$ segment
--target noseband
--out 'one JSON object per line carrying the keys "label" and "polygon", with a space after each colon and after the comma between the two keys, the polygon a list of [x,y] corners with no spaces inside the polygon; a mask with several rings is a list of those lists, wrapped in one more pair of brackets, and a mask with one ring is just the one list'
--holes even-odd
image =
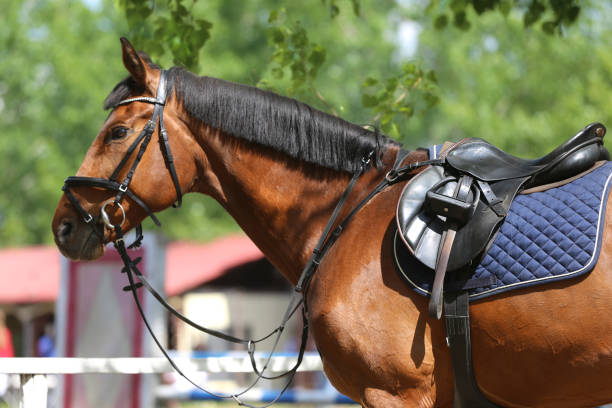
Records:
{"label": "noseband", "polygon": [[[122,219],[121,226],[125,220],[125,212],[121,202],[126,195],[144,210],[157,226],[162,225],[144,201],[129,189],[134,173],[146,150],[157,125],[161,151],[173,182],[177,195],[177,199],[173,207],[178,208],[182,202],[182,194],[167,136],[163,118],[163,112],[167,97],[166,82],[166,71],[162,69],[159,81],[156,97],[136,97],[123,100],[116,104],[114,108],[134,102],[150,103],[154,105],[154,110],[151,118],[128,149],[118,165],[108,179],[92,177],[71,176],[66,179],[62,188],[68,199],[80,215],[85,223],[91,225],[95,233],[100,236],[98,231],[92,222],[94,218],[80,203],[71,191],[72,187],[95,187],[110,190],[116,192],[114,200],[107,200],[101,208],[101,216],[106,227],[112,230],[114,227],[106,211],[106,207],[111,203],[121,211]],[[139,149],[136,157],[123,181],[118,182],[118,175],[139,145]],[[136,227],[137,239],[130,247],[137,245],[142,239],[142,227],[140,224]]]}

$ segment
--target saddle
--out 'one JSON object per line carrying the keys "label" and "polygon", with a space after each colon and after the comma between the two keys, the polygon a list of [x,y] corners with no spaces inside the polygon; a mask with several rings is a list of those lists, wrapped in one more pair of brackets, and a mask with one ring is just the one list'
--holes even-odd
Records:
{"label": "saddle", "polygon": [[587,170],[600,160],[609,160],[609,154],[602,144],[606,129],[601,123],[593,123],[545,156],[532,160],[515,157],[479,138],[464,139],[443,151],[439,160],[409,180],[402,193],[398,204],[396,218],[401,238],[413,256],[435,273],[429,306],[430,315],[441,318],[444,280],[447,271],[462,271],[475,267],[482,258],[505,217],[515,196],[523,190],[565,180]]}

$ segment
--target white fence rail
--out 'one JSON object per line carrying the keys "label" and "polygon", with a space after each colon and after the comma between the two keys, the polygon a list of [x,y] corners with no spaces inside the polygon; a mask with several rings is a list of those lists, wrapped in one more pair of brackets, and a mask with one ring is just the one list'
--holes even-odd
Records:
{"label": "white fence rail", "polygon": [[[175,371],[164,357],[160,358],[1,358],[0,373],[11,374],[73,374],[96,373],[140,374],[151,373],[162,373]],[[216,357],[190,358],[179,357],[174,360],[180,369],[186,372],[231,373],[248,373],[253,372],[249,358],[244,356],[230,356],[225,355]],[[297,361],[297,357],[291,356],[274,356],[267,367],[269,372],[279,373],[291,369]],[[322,364],[318,353],[306,353],[298,371],[322,371]],[[262,367],[266,359],[264,355],[257,354],[255,359],[259,367]]]}
{"label": "white fence rail", "polygon": [[[72,374],[149,374],[174,372],[174,370],[165,358],[0,358],[0,374],[16,374],[20,376],[19,407],[26,408],[46,408],[49,385],[46,375]],[[175,362],[186,373],[249,373],[253,372],[249,358],[243,354],[239,355],[229,355],[195,358],[176,357]],[[314,390],[306,391],[296,391],[288,390],[287,395],[283,397],[283,402],[350,403],[349,399],[331,389],[323,392]],[[194,390],[190,392],[177,392],[166,386],[161,386],[157,391],[157,397],[164,399],[206,399],[211,397]],[[298,358],[292,355],[273,356],[268,365],[267,373],[282,373],[294,367]],[[298,370],[302,372],[322,371],[322,363],[318,353],[306,353]],[[253,390],[247,396],[246,400],[263,402],[271,400],[275,394],[268,390]],[[255,356],[258,367],[262,368],[268,358],[263,352]]]}

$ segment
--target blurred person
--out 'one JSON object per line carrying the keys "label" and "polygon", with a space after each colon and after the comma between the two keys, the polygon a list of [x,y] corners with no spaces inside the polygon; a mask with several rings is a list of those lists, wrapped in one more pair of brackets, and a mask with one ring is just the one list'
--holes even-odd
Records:
{"label": "blurred person", "polygon": [[[14,357],[14,351],[11,332],[6,325],[6,316],[4,311],[0,309],[0,357]],[[0,398],[4,397],[7,390],[8,384],[8,374],[0,374]]]}
{"label": "blurred person", "polygon": [[54,326],[52,322],[50,322],[46,324],[45,323],[44,332],[38,339],[37,344],[37,355],[40,357],[54,357],[56,356],[54,340]]}
{"label": "blurred person", "polygon": [[6,315],[4,311],[0,309],[0,357],[14,357],[14,351],[11,332],[6,325]]}

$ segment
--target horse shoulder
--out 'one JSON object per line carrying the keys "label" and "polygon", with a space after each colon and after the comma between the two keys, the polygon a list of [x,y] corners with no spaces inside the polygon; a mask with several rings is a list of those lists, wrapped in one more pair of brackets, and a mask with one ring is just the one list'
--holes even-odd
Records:
{"label": "horse shoulder", "polygon": [[[452,378],[448,352],[444,344],[443,324],[429,318],[426,312],[426,300],[409,290],[395,272],[391,262],[390,231],[393,222],[399,189],[391,189],[376,197],[361,210],[325,257],[312,283],[309,299],[309,310],[315,339],[332,383],[349,396],[358,396],[365,406],[393,406],[399,400],[405,406],[425,407],[434,406],[434,401],[452,401]],[[367,401],[386,401],[386,404],[369,404]],[[447,390],[446,394],[439,394],[439,388]]]}

